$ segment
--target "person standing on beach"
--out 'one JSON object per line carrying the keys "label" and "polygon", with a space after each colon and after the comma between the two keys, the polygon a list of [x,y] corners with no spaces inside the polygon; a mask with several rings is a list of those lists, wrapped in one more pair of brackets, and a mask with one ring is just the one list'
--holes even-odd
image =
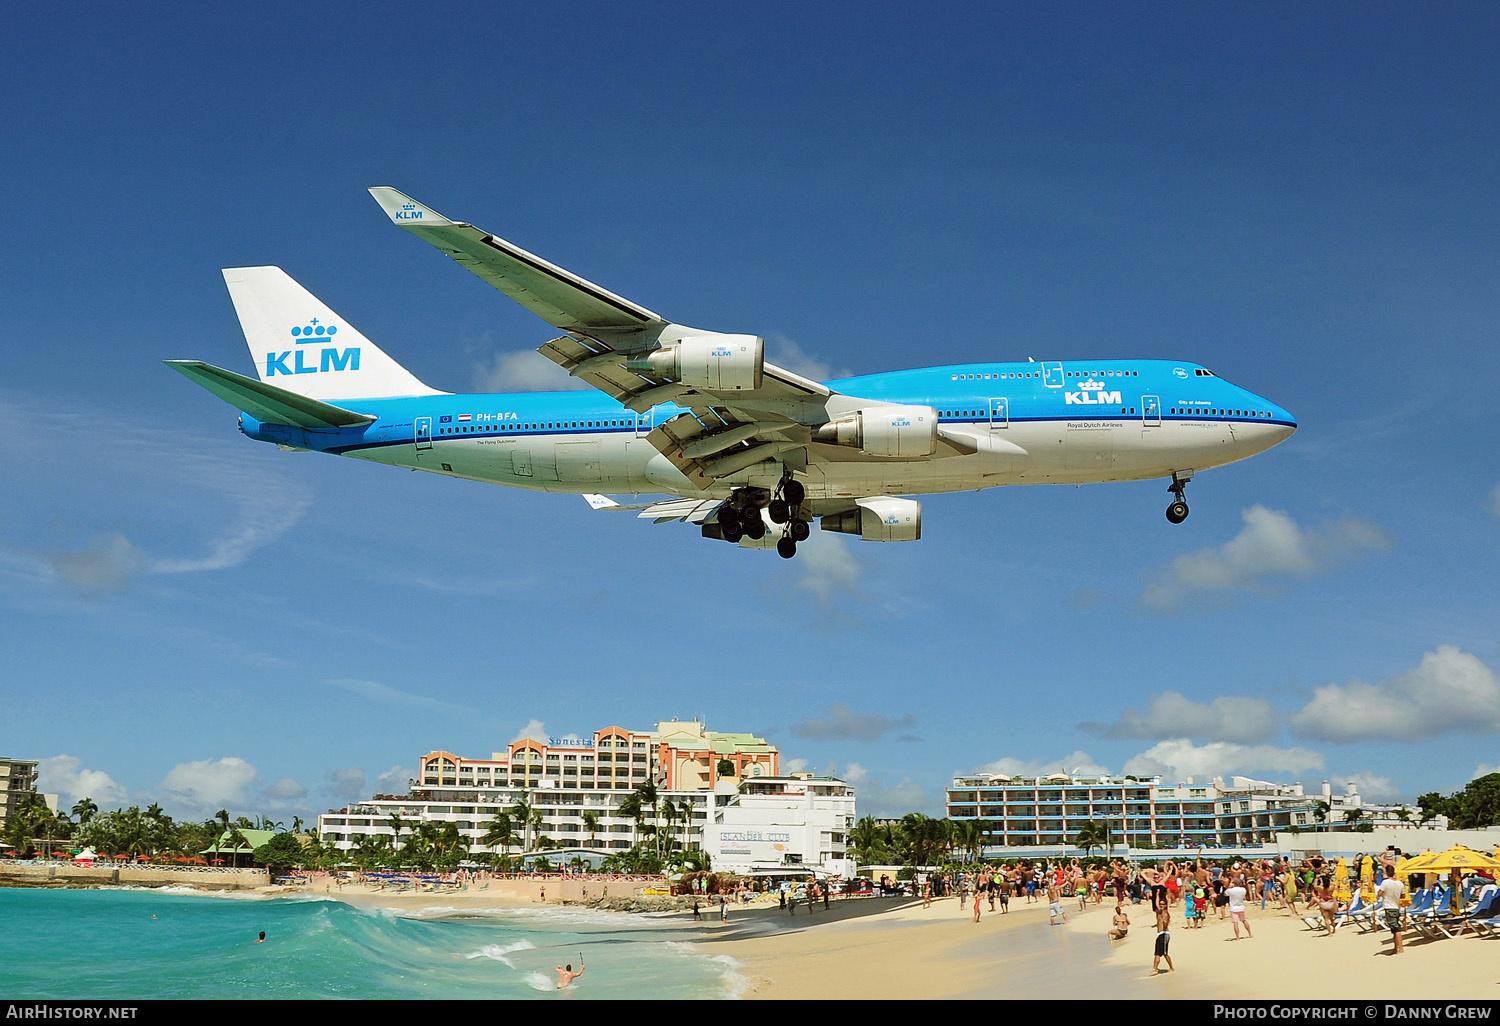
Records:
{"label": "person standing on beach", "polygon": [[1241,926],[1243,924],[1247,940],[1252,936],[1246,916],[1246,901],[1248,892],[1245,886],[1243,874],[1235,878],[1233,884],[1226,889],[1230,918],[1234,930],[1235,940],[1239,939]]}
{"label": "person standing on beach", "polygon": [[1157,932],[1152,967],[1151,976],[1156,976],[1162,974],[1159,966],[1162,959],[1166,959],[1167,971],[1176,971],[1169,953],[1170,931],[1170,912],[1167,904],[1163,902],[1156,910]]}
{"label": "person standing on beach", "polygon": [[1394,865],[1387,863],[1383,868],[1385,878],[1379,888],[1380,908],[1376,911],[1384,916],[1386,927],[1391,933],[1394,942],[1393,955],[1400,955],[1403,951],[1404,917],[1401,908],[1401,901],[1405,891],[1405,885],[1395,877]]}
{"label": "person standing on beach", "polygon": [[1055,925],[1056,917],[1061,916],[1065,924],[1069,922],[1067,915],[1063,908],[1060,895],[1060,889],[1057,883],[1049,882],[1047,888],[1046,895],[1049,902],[1049,925]]}

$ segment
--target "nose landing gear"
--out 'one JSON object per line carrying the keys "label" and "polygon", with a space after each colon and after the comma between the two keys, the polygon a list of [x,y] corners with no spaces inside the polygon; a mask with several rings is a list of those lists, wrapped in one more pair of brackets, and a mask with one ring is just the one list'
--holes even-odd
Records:
{"label": "nose landing gear", "polygon": [[1167,490],[1177,498],[1168,506],[1165,515],[1171,524],[1180,524],[1186,519],[1190,512],[1189,507],[1185,501],[1185,488],[1192,475],[1181,476],[1174,471],[1172,483]]}

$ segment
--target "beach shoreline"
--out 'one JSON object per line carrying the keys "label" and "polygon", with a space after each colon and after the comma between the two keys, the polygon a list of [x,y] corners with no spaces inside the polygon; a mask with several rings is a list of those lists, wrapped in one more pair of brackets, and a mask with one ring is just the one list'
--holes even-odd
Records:
{"label": "beach shoreline", "polygon": [[1113,902],[1078,908],[1076,900],[1064,902],[1069,921],[1049,926],[1046,902],[1012,898],[1009,913],[983,911],[974,923],[972,902],[961,907],[954,897],[936,899],[925,910],[920,899],[849,897],[788,912],[771,899],[731,905],[727,923],[705,897],[699,921],[686,909],[627,913],[583,900],[584,885],[598,898],[607,882],[622,891],[645,888],[643,881],[575,880],[565,893],[559,878],[492,880],[463,889],[395,890],[364,883],[342,885],[326,877],[316,885],[273,885],[238,891],[201,887],[173,887],[174,891],[246,899],[333,899],[353,906],[415,916],[455,916],[565,909],[618,916],[645,915],[704,957],[723,960],[735,979],[735,995],[752,1000],[952,999],[1351,1000],[1500,1000],[1500,940],[1471,936],[1435,939],[1408,929],[1403,955],[1393,955],[1389,934],[1346,926],[1330,938],[1283,909],[1249,907],[1250,936],[1236,941],[1230,922],[1211,913],[1201,928],[1186,928],[1180,909],[1174,909],[1170,931],[1173,971],[1150,977],[1156,923],[1148,904],[1126,904],[1132,927],[1124,941],[1108,941]]}

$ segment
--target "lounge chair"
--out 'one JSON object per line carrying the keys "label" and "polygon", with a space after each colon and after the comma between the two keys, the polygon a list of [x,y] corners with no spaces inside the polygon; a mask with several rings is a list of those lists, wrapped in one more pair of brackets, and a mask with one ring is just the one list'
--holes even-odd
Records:
{"label": "lounge chair", "polygon": [[1485,902],[1476,902],[1469,912],[1453,916],[1445,916],[1439,915],[1425,920],[1419,928],[1430,935],[1440,934],[1450,938],[1456,937],[1468,930],[1472,929],[1479,933],[1477,924],[1481,922],[1493,922],[1500,918],[1500,893],[1491,894]]}

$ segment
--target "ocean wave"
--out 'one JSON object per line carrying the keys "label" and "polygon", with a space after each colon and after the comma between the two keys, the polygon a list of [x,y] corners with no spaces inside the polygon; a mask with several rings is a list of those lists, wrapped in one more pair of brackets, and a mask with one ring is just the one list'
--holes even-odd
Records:
{"label": "ocean wave", "polygon": [[556,980],[548,977],[545,973],[532,971],[525,974],[522,978],[525,984],[534,990],[542,992],[553,991],[557,989]]}
{"label": "ocean wave", "polygon": [[508,944],[501,945],[493,944],[484,946],[478,951],[469,953],[465,957],[469,959],[486,958],[501,962],[510,968],[515,969],[515,965],[507,956],[517,951],[536,949],[536,945],[529,940],[524,939]]}

